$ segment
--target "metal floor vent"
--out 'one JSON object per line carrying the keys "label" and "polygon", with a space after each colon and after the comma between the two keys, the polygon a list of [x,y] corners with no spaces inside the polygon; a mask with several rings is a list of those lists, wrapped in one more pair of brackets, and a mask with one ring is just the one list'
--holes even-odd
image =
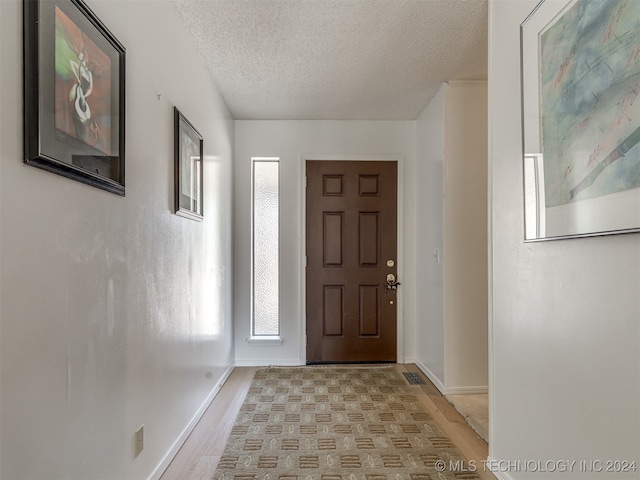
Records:
{"label": "metal floor vent", "polygon": [[425,382],[421,375],[417,373],[413,372],[403,372],[403,373],[407,380],[410,384],[425,384]]}

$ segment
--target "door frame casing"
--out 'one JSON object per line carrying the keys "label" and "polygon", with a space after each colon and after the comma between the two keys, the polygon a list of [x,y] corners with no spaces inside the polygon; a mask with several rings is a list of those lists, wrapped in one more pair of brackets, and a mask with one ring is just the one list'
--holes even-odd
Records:
{"label": "door frame casing", "polygon": [[[404,253],[403,249],[404,229],[404,218],[403,214],[404,198],[404,155],[373,155],[301,154],[300,159],[301,166],[300,191],[300,203],[301,207],[300,220],[301,229],[299,233],[301,258],[300,265],[300,289],[299,293],[301,301],[300,306],[301,331],[300,346],[300,358],[302,364],[306,364],[307,359],[306,350],[307,345],[306,338],[306,226],[306,161],[392,161],[397,163],[397,257],[396,261],[398,279],[402,281],[404,277]],[[404,298],[402,286],[397,290],[397,363],[404,363]]]}

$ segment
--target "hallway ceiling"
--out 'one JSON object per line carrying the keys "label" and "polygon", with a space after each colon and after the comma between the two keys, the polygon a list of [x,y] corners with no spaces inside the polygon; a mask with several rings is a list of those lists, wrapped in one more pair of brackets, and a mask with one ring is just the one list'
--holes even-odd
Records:
{"label": "hallway ceiling", "polygon": [[188,32],[193,36],[199,53],[210,69],[215,82],[235,119],[316,119],[415,120],[444,81],[487,79],[487,0],[172,0]]}

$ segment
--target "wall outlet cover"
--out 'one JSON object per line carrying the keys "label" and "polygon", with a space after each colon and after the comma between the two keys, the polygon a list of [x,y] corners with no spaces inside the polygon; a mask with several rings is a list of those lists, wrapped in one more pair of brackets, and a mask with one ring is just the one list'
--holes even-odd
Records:
{"label": "wall outlet cover", "polygon": [[138,457],[143,450],[144,448],[144,425],[142,425],[135,433],[135,448],[134,457]]}

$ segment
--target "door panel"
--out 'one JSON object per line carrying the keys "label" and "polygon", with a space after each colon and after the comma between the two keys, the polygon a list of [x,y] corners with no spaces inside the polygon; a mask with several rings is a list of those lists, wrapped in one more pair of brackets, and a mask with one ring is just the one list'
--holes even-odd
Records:
{"label": "door panel", "polygon": [[360,239],[360,246],[359,253],[361,267],[379,267],[380,234],[379,225],[379,212],[360,212],[360,231],[359,235]]}
{"label": "door panel", "polygon": [[343,322],[344,300],[344,286],[324,285],[324,306],[323,313],[324,327],[323,336],[343,336]]}
{"label": "door panel", "polygon": [[323,212],[324,223],[323,234],[323,263],[325,267],[343,267],[343,226],[344,212]]}
{"label": "door panel", "polygon": [[372,336],[376,337],[380,335],[379,325],[380,319],[380,298],[379,293],[380,287],[377,285],[371,285],[367,286],[360,286],[360,337]]}
{"label": "door panel", "polygon": [[[307,265],[306,279],[307,317],[307,363],[395,361],[397,332],[396,291],[385,289],[387,273],[397,274],[397,163],[393,162],[307,161],[306,231]],[[387,260],[393,260],[393,266],[387,266]]]}

